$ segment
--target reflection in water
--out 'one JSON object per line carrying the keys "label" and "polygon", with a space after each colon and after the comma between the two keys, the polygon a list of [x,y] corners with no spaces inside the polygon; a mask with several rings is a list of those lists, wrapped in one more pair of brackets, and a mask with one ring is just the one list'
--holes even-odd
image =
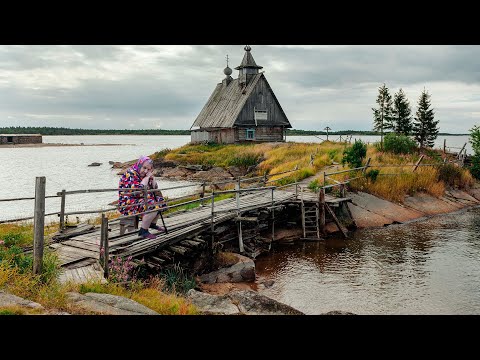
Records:
{"label": "reflection in water", "polygon": [[427,220],[375,229],[358,230],[351,239],[329,239],[324,242],[305,242],[287,246],[277,246],[271,253],[256,259],[256,268],[259,280],[270,279],[274,280],[273,286],[259,291],[264,294],[309,314],[318,314],[334,310],[341,310],[361,314],[480,314],[480,236],[480,208],[438,216]]}

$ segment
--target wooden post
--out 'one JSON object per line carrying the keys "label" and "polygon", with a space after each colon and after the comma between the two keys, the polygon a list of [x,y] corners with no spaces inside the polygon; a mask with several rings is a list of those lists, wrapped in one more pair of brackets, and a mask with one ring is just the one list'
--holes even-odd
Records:
{"label": "wooden post", "polygon": [[201,199],[202,197],[201,203],[202,208],[204,205],[205,189],[206,185],[204,181],[202,184],[202,188]]}
{"label": "wooden post", "polygon": [[301,196],[301,215],[302,225],[303,233],[303,237],[306,238],[305,220],[305,210],[303,198],[303,188],[304,187],[300,186]]}
{"label": "wooden post", "polygon": [[324,235],[325,233],[325,191],[322,187],[319,191],[319,224],[320,230]]}
{"label": "wooden post", "polygon": [[106,214],[102,213],[102,224],[101,226],[103,231],[104,249],[104,276],[107,280],[109,276],[109,251],[108,230],[108,220],[105,215]]}
{"label": "wooden post", "polygon": [[211,238],[209,244],[209,248],[210,254],[213,254],[213,250],[214,234],[214,190],[212,190],[211,201]]}
{"label": "wooden post", "polygon": [[323,186],[326,186],[326,173],[324,170],[323,175]]}
{"label": "wooden post", "polygon": [[443,151],[444,156],[446,153],[446,137],[444,140]]}
{"label": "wooden post", "polygon": [[345,184],[340,184],[340,194],[342,198],[345,198]]}
{"label": "wooden post", "polygon": [[415,172],[415,170],[416,170],[423,159],[424,157],[424,155],[422,154],[419,159],[415,165],[413,169],[413,172]]}
{"label": "wooden post", "polygon": [[368,159],[362,171],[362,174],[365,174],[366,170],[369,166],[371,159],[372,158],[368,158]]}
{"label": "wooden post", "polygon": [[33,269],[33,274],[41,274],[42,270],[43,262],[44,234],[45,210],[45,197],[46,177],[36,177],[35,193],[34,214],[34,228]]}
{"label": "wooden post", "polygon": [[244,246],[243,241],[242,230],[241,219],[239,222],[239,230],[238,234],[239,238],[239,249],[240,253],[244,253]]}
{"label": "wooden post", "polygon": [[464,149],[467,144],[468,143],[465,143],[458,154],[458,158],[459,160]]}
{"label": "wooden post", "polygon": [[272,197],[271,195],[272,201],[272,207],[274,204],[274,188],[270,189],[272,190]]}
{"label": "wooden post", "polygon": [[[104,249],[104,245],[105,241],[104,240],[105,234],[105,230],[103,224],[103,216],[102,218],[102,222],[100,228],[100,238],[99,257],[99,261],[103,269],[104,267],[105,269],[105,262]],[[122,233],[122,226],[121,228],[121,235]],[[125,232],[124,228],[123,230],[123,234]],[[101,215],[104,216],[104,214]]]}
{"label": "wooden post", "polygon": [[60,226],[59,230],[62,231],[65,227],[65,220],[64,216],[65,212],[65,203],[66,191],[64,188],[61,193],[61,200],[60,219]]}
{"label": "wooden post", "polygon": [[341,223],[338,219],[333,211],[329,206],[328,204],[325,204],[325,208],[329,213],[332,217],[337,226],[344,236],[346,238],[348,238],[348,231]]}
{"label": "wooden post", "polygon": [[235,195],[236,199],[237,215],[239,214],[239,202],[240,192],[237,190],[240,190],[241,186],[240,178],[238,178],[238,183],[235,184],[235,188],[236,192]]}
{"label": "wooden post", "polygon": [[271,242],[272,244],[275,238],[274,233],[275,235],[275,225],[274,227],[275,222],[275,218],[274,214],[275,210],[276,209],[272,208],[272,238]]}
{"label": "wooden post", "polygon": [[298,184],[295,184],[295,199],[298,200]]}

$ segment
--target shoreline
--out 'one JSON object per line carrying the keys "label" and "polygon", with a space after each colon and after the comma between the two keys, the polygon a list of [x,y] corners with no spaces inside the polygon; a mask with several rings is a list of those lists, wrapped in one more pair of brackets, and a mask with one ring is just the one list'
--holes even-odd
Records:
{"label": "shoreline", "polygon": [[35,147],[49,147],[70,146],[121,146],[125,146],[130,145],[132,144],[86,144],[82,143],[78,144],[72,144],[52,143],[39,143],[35,144],[0,144],[0,148],[14,148]]}

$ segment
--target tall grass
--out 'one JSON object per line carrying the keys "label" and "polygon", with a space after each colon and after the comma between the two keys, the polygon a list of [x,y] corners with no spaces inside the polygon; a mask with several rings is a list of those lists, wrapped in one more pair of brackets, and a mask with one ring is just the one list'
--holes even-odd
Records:
{"label": "tall grass", "polygon": [[321,144],[313,143],[280,143],[212,145],[187,145],[171,151],[165,155],[165,159],[177,161],[182,164],[199,164],[223,167],[236,166],[246,168],[250,166],[256,166],[257,175],[280,173],[298,168],[295,173],[273,176],[270,180],[274,181],[279,180],[274,184],[282,185],[298,181],[313,175],[323,167],[332,163],[341,161],[341,156],[346,144],[340,143],[325,142]]}

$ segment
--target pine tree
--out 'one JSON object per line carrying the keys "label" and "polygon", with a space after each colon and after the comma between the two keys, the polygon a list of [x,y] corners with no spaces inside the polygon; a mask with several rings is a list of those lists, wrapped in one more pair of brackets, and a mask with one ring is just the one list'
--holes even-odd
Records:
{"label": "pine tree", "polygon": [[398,134],[403,134],[407,136],[411,134],[412,128],[412,123],[411,110],[409,102],[401,88],[394,96],[392,115],[392,120],[393,130]]}
{"label": "pine tree", "polygon": [[419,144],[421,148],[426,146],[431,147],[434,145],[434,141],[437,137],[439,132],[439,128],[437,126],[439,121],[434,121],[434,113],[433,109],[429,109],[431,104],[430,97],[431,97],[425,89],[424,89],[418,100],[418,108],[417,108],[415,120],[413,124],[413,132],[415,139]]}
{"label": "pine tree", "polygon": [[379,93],[377,97],[376,103],[378,104],[378,108],[372,108],[374,117],[374,125],[373,130],[380,131],[381,135],[381,147],[383,150],[383,134],[384,130],[392,128],[392,122],[391,124],[392,114],[392,99],[388,89],[384,83],[379,89]]}

